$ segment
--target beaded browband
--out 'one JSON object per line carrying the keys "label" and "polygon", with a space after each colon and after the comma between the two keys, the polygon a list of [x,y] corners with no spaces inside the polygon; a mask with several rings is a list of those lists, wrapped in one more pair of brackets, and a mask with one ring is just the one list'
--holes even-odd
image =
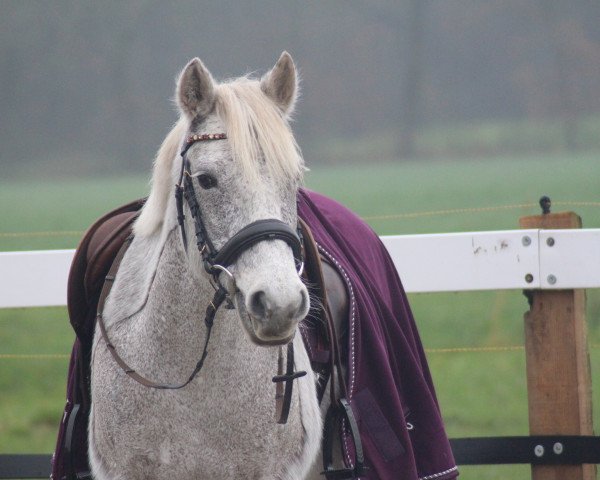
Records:
{"label": "beaded browband", "polygon": [[193,143],[198,141],[213,140],[217,140],[226,139],[227,137],[228,136],[224,133],[217,133],[215,134],[206,134],[196,135],[198,134],[189,135],[186,143]]}
{"label": "beaded browband", "polygon": [[[216,133],[214,134],[192,134],[187,137],[186,142],[180,155],[184,158],[184,164],[185,162],[185,155],[191,146],[195,144],[196,142],[214,140],[220,140],[227,139],[227,134],[223,133]],[[181,177],[179,182],[181,186],[181,181],[183,177]],[[184,171],[182,167],[182,176]]]}

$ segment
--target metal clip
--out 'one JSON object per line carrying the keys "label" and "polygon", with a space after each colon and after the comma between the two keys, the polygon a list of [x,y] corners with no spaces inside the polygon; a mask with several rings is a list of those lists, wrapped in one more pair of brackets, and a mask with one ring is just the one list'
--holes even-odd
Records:
{"label": "metal clip", "polygon": [[[226,309],[236,309],[232,301],[231,296],[238,291],[234,275],[225,267],[217,264],[212,266],[211,270],[213,270],[212,275],[210,279],[211,284],[216,292],[219,288],[223,288],[227,291],[226,304]],[[229,284],[231,288],[228,288],[222,285],[224,284],[219,280],[221,272],[226,274],[229,278]],[[215,273],[214,271],[216,268],[219,272]]]}

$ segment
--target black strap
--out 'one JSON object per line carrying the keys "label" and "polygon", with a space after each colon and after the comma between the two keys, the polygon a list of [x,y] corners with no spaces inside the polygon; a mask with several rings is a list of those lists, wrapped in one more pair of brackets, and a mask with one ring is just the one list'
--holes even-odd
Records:
{"label": "black strap", "polygon": [[[197,248],[199,249],[204,260],[210,260],[216,253],[214,246],[210,240],[205,226],[203,220],[201,209],[196,196],[191,177],[187,174],[184,173],[183,184],[183,195],[187,203],[194,221],[195,232]],[[181,223],[181,225],[185,233],[183,223]],[[188,162],[184,159],[184,165]]]}
{"label": "black strap", "polygon": [[177,216],[178,224],[179,224],[181,232],[184,249],[187,252],[187,237],[185,227],[185,216],[183,208],[183,197],[184,189],[181,185],[176,185],[175,189],[175,193]]}
{"label": "black strap", "polygon": [[600,464],[600,436],[580,436],[550,435],[548,436],[526,436],[492,437],[459,438],[451,439],[451,445],[457,464],[462,465],[517,464],[547,465],[580,464]]}
{"label": "black strap", "polygon": [[300,240],[296,232],[289,226],[280,220],[274,219],[266,219],[253,222],[243,228],[239,231],[225,243],[218,252],[211,260],[214,265],[221,265],[225,267],[232,264],[242,252],[260,241],[277,239],[285,241],[292,249],[295,258],[297,262],[302,258],[301,245]]}
{"label": "black strap", "polygon": [[70,475],[75,476],[76,470],[74,464],[74,451],[73,447],[74,433],[74,429],[81,405],[77,403],[78,404],[74,404],[68,416],[68,420],[65,431],[65,435],[63,445],[64,446],[67,459],[68,472],[70,472]]}
{"label": "black strap", "polygon": [[283,375],[283,365],[282,350],[280,347],[280,354],[278,370],[278,375],[272,378],[272,381],[277,384],[276,391],[276,419],[278,424],[286,424],[288,418],[290,409],[293,387],[293,381],[298,378],[305,376],[307,372],[303,371],[294,372],[294,353],[293,340],[287,344],[287,362],[286,373]]}
{"label": "black strap", "polygon": [[[323,466],[324,470],[322,473],[327,480],[357,479],[366,474],[367,469],[364,464],[364,456],[360,434],[357,423],[350,405],[346,399],[341,398],[338,403],[330,405],[326,415],[324,426],[323,451]],[[334,438],[339,430],[340,423],[343,419],[346,421],[352,437],[355,448],[355,463],[354,468],[349,468],[335,469],[333,465],[333,444]]]}

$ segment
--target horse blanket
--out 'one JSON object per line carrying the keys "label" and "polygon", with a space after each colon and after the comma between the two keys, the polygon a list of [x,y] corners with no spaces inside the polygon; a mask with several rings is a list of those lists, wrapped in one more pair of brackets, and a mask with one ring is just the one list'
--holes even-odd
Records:
{"label": "horse blanket", "polygon": [[[377,235],[351,211],[333,200],[314,192],[301,190],[298,196],[299,215],[309,226],[322,254],[334,266],[345,281],[350,301],[347,351],[348,373],[346,379],[350,404],[357,419],[365,455],[365,464],[369,469],[366,478],[385,480],[397,479],[416,480],[450,479],[458,475],[449,442],[446,436],[426,358],[406,296],[393,262]],[[348,432],[344,432],[342,444],[346,463],[351,465],[354,451]]]}

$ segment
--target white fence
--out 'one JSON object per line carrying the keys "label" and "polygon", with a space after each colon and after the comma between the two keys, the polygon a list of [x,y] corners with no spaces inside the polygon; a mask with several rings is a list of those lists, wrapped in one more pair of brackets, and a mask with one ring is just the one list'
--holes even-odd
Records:
{"label": "white fence", "polygon": [[[391,255],[408,292],[429,292],[516,289],[564,289],[600,287],[600,229],[540,230],[518,230],[418,235],[382,236],[383,241]],[[66,305],[66,286],[73,250],[47,250],[22,252],[0,252],[0,308]]]}

